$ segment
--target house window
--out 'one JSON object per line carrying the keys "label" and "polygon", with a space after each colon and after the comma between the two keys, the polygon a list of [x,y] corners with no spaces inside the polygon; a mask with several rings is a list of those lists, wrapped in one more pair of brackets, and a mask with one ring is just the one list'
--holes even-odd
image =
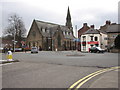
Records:
{"label": "house window", "polygon": [[45,29],[43,27],[42,31],[45,32]]}
{"label": "house window", "polygon": [[66,30],[65,32],[65,36],[67,34]]}
{"label": "house window", "polygon": [[51,31],[48,29],[45,31],[48,33]]}
{"label": "house window", "polygon": [[116,35],[111,36],[114,38],[115,38],[118,36]]}
{"label": "house window", "polygon": [[86,41],[86,36],[83,36],[83,41]]}
{"label": "house window", "polygon": [[68,35],[69,35],[68,31],[67,34]]}
{"label": "house window", "polygon": [[105,37],[104,40],[109,40],[109,38],[107,37]]}
{"label": "house window", "polygon": [[47,26],[45,29],[45,32],[47,32]]}
{"label": "house window", "polygon": [[70,32],[68,32],[68,35],[70,35]]}
{"label": "house window", "polygon": [[89,36],[91,37],[91,41],[93,41],[93,36]]}
{"label": "house window", "polygon": [[98,41],[98,37],[95,37],[95,41]]}
{"label": "house window", "polygon": [[65,31],[63,31],[64,36],[65,35]]}
{"label": "house window", "polygon": [[83,50],[85,51],[86,50],[86,46],[83,46]]}

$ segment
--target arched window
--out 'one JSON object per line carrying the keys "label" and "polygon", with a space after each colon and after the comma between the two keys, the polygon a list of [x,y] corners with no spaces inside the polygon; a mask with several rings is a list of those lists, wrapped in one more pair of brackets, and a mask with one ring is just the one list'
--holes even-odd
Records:
{"label": "arched window", "polygon": [[89,36],[91,37],[91,41],[93,41],[93,36]]}
{"label": "arched window", "polygon": [[98,37],[95,37],[95,41],[98,41]]}

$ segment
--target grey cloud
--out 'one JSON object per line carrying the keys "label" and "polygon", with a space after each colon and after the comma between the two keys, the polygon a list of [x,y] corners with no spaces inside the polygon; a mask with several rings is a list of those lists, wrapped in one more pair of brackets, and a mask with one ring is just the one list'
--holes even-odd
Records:
{"label": "grey cloud", "polygon": [[[74,21],[77,25],[78,23],[79,28],[81,28],[83,23],[88,23],[88,25],[94,24],[96,28],[98,28],[102,25],[104,25],[106,20],[111,20],[113,22],[118,23],[118,13],[116,12],[111,12],[99,9],[95,8],[93,9],[85,9],[82,11],[78,11],[77,13],[77,10],[75,15],[74,13],[74,19],[75,17]],[[83,18],[81,18],[85,15],[93,15],[94,19],[95,20],[83,20]]]}
{"label": "grey cloud", "polygon": [[[16,13],[21,17],[22,17],[25,24],[27,30],[29,30],[30,27],[32,23],[33,19],[37,19],[39,20],[51,22],[55,23],[62,24],[64,25],[65,23],[67,11],[66,12],[66,13],[61,14],[59,13],[47,10],[46,10],[43,8],[33,7],[29,6],[26,4],[18,2],[11,2],[7,3],[3,3],[3,9],[2,13],[3,17],[2,24],[3,22],[3,28],[5,28],[6,27],[8,23],[7,24],[7,19],[10,13]],[[117,12],[110,12],[103,10],[99,8],[89,8],[85,9],[78,9],[75,11],[71,12],[73,27],[75,30],[75,25],[79,26],[78,27],[78,29],[82,27],[83,23],[88,23],[89,27],[91,24],[95,24],[95,27],[98,28],[105,23],[106,20],[111,20],[113,22],[117,22],[118,20]],[[93,15],[95,19],[93,20],[83,20],[82,16],[89,14]],[[70,7],[73,8],[75,7]],[[1,26],[1,22],[0,24]]]}

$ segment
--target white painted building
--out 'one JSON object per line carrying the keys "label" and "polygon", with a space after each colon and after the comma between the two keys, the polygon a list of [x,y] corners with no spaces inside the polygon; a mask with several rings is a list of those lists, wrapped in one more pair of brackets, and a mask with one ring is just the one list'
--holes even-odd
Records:
{"label": "white painted building", "polygon": [[81,34],[81,51],[84,52],[89,52],[89,49],[92,47],[98,47],[96,46],[103,48],[101,49],[105,49],[107,45],[107,34],[106,33],[102,31],[102,32],[96,29],[94,29],[94,25],[92,25],[90,29],[84,33],[83,34],[82,36]]}

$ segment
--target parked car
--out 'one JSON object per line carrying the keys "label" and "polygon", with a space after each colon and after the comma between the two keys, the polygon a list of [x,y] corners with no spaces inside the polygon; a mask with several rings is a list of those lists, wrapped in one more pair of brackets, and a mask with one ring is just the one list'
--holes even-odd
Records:
{"label": "parked car", "polygon": [[[22,48],[15,48],[15,52],[21,52],[22,50]],[[12,51],[14,49],[11,48],[10,50]]]}
{"label": "parked car", "polygon": [[32,47],[31,49],[31,53],[38,53],[38,48],[36,47]]}
{"label": "parked car", "polygon": [[90,50],[91,53],[103,53],[107,50],[103,49],[99,48],[101,47],[91,47]]}

